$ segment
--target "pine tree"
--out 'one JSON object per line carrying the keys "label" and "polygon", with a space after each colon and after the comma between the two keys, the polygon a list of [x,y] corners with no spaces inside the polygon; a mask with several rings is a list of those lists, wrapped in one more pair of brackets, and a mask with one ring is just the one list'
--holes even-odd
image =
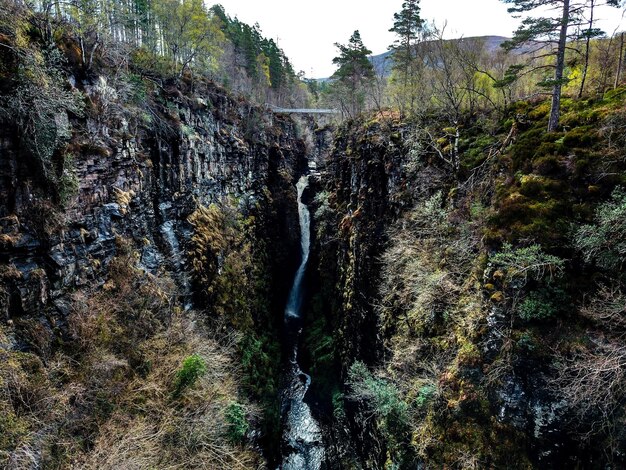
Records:
{"label": "pine tree", "polygon": [[414,110],[419,78],[418,76],[424,61],[419,59],[418,46],[426,33],[425,23],[420,14],[420,0],[406,0],[403,4],[400,12],[394,14],[394,25],[389,31],[397,34],[397,39],[389,48],[393,54],[392,85],[397,85],[393,88],[400,109],[403,113],[405,109]]}
{"label": "pine tree", "polygon": [[[552,88],[552,102],[548,126],[550,132],[556,131],[559,125],[562,88],[569,80],[564,76],[566,52],[568,48],[568,40],[579,38],[570,36],[569,31],[571,26],[580,26],[584,24],[584,15],[590,7],[590,0],[502,0],[505,4],[510,4],[509,13],[516,14],[534,12],[540,9],[546,9],[557,12],[554,17],[545,17],[527,16],[523,21],[519,29],[515,31],[513,39],[504,43],[503,47],[508,50],[528,46],[536,52],[540,52],[539,58],[553,57],[555,63],[548,65],[554,69],[553,76],[541,82],[542,86]],[[606,5],[617,6],[619,0],[606,0]]]}
{"label": "pine tree", "polygon": [[395,33],[398,37],[394,43],[390,48],[393,52],[394,64],[394,68],[402,70],[405,75],[408,75],[416,54],[416,46],[421,39],[424,28],[424,21],[420,15],[420,0],[408,0],[403,3],[401,12],[394,14],[394,25],[389,31]]}
{"label": "pine tree", "polygon": [[358,30],[352,34],[347,45],[336,43],[335,46],[339,49],[340,55],[333,59],[333,63],[339,67],[332,77],[340,85],[338,90],[342,95],[344,91],[347,99],[342,99],[342,105],[349,114],[354,117],[362,111],[364,107],[367,88],[374,77],[374,68],[369,58],[371,51],[364,46],[361,36]]}

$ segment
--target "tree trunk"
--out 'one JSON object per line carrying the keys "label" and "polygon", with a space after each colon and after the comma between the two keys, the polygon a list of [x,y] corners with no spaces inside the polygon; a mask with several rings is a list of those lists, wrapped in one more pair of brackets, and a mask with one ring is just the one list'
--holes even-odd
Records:
{"label": "tree trunk", "polygon": [[567,41],[567,37],[570,15],[570,0],[563,0],[563,14],[561,22],[560,32],[556,62],[555,79],[550,116],[548,127],[548,132],[554,132],[558,128],[560,116],[560,107],[562,88],[562,84],[565,61],[565,56]]}
{"label": "tree trunk", "polygon": [[614,90],[619,86],[620,82],[623,64],[623,59],[624,45],[625,35],[626,33],[622,32],[621,35],[620,44],[619,48],[618,61],[616,75],[614,85]]}
{"label": "tree trunk", "polygon": [[589,61],[590,48],[591,34],[593,29],[595,0],[591,0],[590,9],[590,13],[589,28],[587,33],[585,51],[585,60],[582,75],[581,85],[578,94],[578,98],[581,98],[583,94],[588,71]]}

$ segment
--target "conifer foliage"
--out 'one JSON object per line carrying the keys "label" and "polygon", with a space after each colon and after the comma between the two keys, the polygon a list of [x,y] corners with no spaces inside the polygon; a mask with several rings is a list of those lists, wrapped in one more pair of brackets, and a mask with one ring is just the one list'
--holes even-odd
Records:
{"label": "conifer foliage", "polygon": [[125,64],[129,61],[145,75],[181,77],[194,74],[207,76],[228,86],[232,91],[239,92],[260,103],[291,106],[305,104],[307,97],[306,88],[300,81],[287,57],[275,41],[264,37],[258,25],[251,26],[229,16],[220,4],[209,8],[203,0],[73,0],[59,2],[50,0],[18,1],[1,0],[0,5],[13,3],[22,16],[38,27],[45,42],[51,46],[60,37],[72,38],[78,45],[78,55],[86,70],[90,70],[99,62]]}
{"label": "conifer foliage", "polygon": [[348,44],[344,45],[339,43],[335,44],[339,51],[339,55],[333,59],[333,63],[339,67],[332,78],[336,80],[335,87],[337,88],[339,100],[343,111],[351,116],[355,116],[361,112],[364,108],[367,90],[371,85],[374,75],[374,69],[372,64],[369,59],[371,51],[364,45],[359,31],[357,30],[352,35],[349,40]]}
{"label": "conifer foliage", "polygon": [[[505,49],[510,50],[525,46],[529,48],[531,55],[538,54],[535,58],[553,57],[553,64],[540,64],[539,67],[553,70],[553,74],[547,75],[540,85],[551,89],[552,101],[548,126],[550,132],[556,131],[559,125],[562,89],[570,80],[564,74],[566,63],[566,54],[568,47],[568,41],[578,39],[578,36],[572,36],[571,32],[576,26],[581,27],[585,22],[585,15],[592,11],[596,1],[554,0],[502,0],[507,4],[511,5],[508,10],[511,14],[529,13],[515,33],[513,39],[504,44]],[[555,13],[551,16],[531,16],[531,14],[546,9]],[[618,0],[606,0],[607,5],[618,6]],[[589,30],[593,31],[593,22],[591,21]]]}
{"label": "conifer foliage", "polygon": [[418,45],[422,42],[427,32],[425,21],[421,18],[420,0],[408,0],[403,3],[401,11],[394,14],[394,23],[390,31],[396,34],[397,40],[389,47],[393,54],[393,73],[391,81],[396,87],[392,87],[392,93],[401,111],[413,110],[417,102],[416,86],[420,76],[419,72],[423,66],[423,62],[419,57]]}

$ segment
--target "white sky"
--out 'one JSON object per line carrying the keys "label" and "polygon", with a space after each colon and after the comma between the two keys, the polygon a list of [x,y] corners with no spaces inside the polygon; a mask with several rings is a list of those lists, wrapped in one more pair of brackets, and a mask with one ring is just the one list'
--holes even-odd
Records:
{"label": "white sky", "polygon": [[[359,29],[365,45],[376,54],[385,52],[394,39],[393,33],[387,32],[393,23],[393,14],[401,10],[402,0],[205,0],[208,4],[221,3],[229,15],[249,24],[259,23],[264,36],[276,39],[292,62],[296,71],[304,71],[307,77],[317,78],[328,77],[335,71],[331,60],[338,54],[334,43],[346,43],[354,30]],[[428,20],[435,20],[438,26],[447,21],[446,37],[497,35],[510,37],[518,22],[507,13],[507,6],[499,0],[421,0],[422,17]],[[605,7],[598,9],[599,27],[611,34],[622,20],[622,13],[619,9]]]}

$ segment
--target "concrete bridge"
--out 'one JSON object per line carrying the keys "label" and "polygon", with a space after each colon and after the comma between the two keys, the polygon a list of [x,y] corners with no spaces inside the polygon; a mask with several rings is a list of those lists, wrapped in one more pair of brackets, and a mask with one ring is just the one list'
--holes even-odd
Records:
{"label": "concrete bridge", "polygon": [[310,109],[302,108],[297,108],[293,109],[289,108],[283,108],[271,105],[267,105],[267,108],[275,113],[282,114],[340,114],[340,111],[335,109],[320,109],[314,108]]}

